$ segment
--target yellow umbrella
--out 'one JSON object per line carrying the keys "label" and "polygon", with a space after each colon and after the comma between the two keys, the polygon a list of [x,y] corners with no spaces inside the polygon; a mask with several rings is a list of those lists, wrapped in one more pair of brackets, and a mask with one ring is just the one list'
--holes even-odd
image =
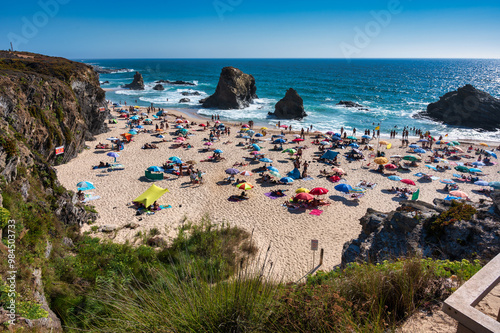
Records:
{"label": "yellow umbrella", "polygon": [[310,191],[308,189],[304,188],[300,188],[298,189],[297,189],[295,193],[309,193]]}
{"label": "yellow umbrella", "polygon": [[390,143],[386,141],[380,141],[379,144],[382,145],[387,145]]}
{"label": "yellow umbrella", "polygon": [[269,128],[265,127],[262,127],[261,130],[267,130]]}
{"label": "yellow umbrella", "polygon": [[392,145],[391,143],[387,145],[386,148],[389,149],[393,146]]}
{"label": "yellow umbrella", "polygon": [[479,145],[489,147],[489,145],[485,143],[479,143]]}
{"label": "yellow umbrella", "polygon": [[375,163],[380,165],[384,165],[388,163],[388,159],[384,157],[377,157],[379,158],[375,158],[374,161]]}
{"label": "yellow umbrella", "polygon": [[241,128],[241,131],[248,131],[251,129],[247,128]]}

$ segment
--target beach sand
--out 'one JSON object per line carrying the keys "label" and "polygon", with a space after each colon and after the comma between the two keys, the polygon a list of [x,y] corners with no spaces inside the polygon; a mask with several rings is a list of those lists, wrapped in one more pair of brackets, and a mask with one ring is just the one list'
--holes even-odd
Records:
{"label": "beach sand", "polygon": [[[112,163],[113,159],[105,155],[110,151],[93,149],[98,142],[109,143],[105,138],[116,137],[128,131],[125,120],[119,119],[117,125],[109,125],[111,131],[97,136],[97,140],[86,144],[91,147],[69,163],[57,167],[58,180],[68,189],[76,191],[76,184],[81,181],[91,181],[97,189],[91,191],[101,199],[90,202],[100,214],[95,226],[116,225],[121,229],[116,233],[115,242],[135,241],[138,231],[146,232],[156,227],[165,238],[174,237],[177,229],[186,219],[197,223],[205,214],[217,223],[228,223],[254,233],[253,237],[263,254],[269,246],[276,276],[288,281],[297,281],[313,268],[313,253],[311,249],[311,239],[319,240],[319,248],[324,250],[323,270],[329,270],[340,263],[344,243],[358,236],[361,230],[359,220],[366,212],[367,208],[388,212],[397,208],[400,199],[382,191],[393,186],[406,186],[372,171],[377,166],[373,164],[368,168],[362,168],[368,161],[347,162],[340,154],[341,167],[347,172],[346,182],[354,187],[361,179],[378,184],[374,189],[368,189],[366,195],[357,202],[348,200],[333,188],[336,184],[320,176],[320,170],[332,167],[316,162],[310,163],[308,173],[313,180],[297,180],[291,185],[281,185],[263,186],[255,181],[259,176],[255,172],[253,176],[234,176],[243,179],[256,186],[248,192],[250,199],[242,202],[232,202],[227,199],[242,192],[232,185],[218,185],[227,176],[224,171],[232,167],[235,162],[244,162],[250,150],[235,145],[246,140],[236,138],[240,126],[231,126],[231,137],[224,136],[210,148],[221,149],[225,160],[218,162],[199,162],[208,158],[212,153],[199,153],[199,149],[206,148],[202,140],[208,137],[209,131],[199,131],[201,127],[193,126],[188,142],[195,147],[172,149],[172,142],[158,143],[159,149],[145,150],[140,148],[146,143],[154,143],[161,140],[149,134],[140,134],[120,152],[119,162],[125,166],[125,170],[119,171],[92,170],[100,161]],[[136,210],[130,207],[133,200],[154,183],[145,179],[145,169],[154,165],[161,166],[170,156],[178,156],[184,161],[193,160],[197,162],[195,168],[205,172],[203,184],[191,185],[188,176],[157,181],[154,184],[170,190],[159,200],[159,204],[172,206],[153,215],[136,216]],[[301,187],[309,188],[324,187],[330,191],[323,197],[332,202],[330,206],[319,208],[324,211],[320,216],[310,215],[310,210],[293,212],[282,205]],[[429,173],[423,162],[409,173],[399,176],[414,180],[417,185],[407,187],[420,190],[420,200],[432,203],[433,198],[446,198],[445,192],[440,192],[445,186],[437,181],[420,183],[414,174],[418,172]],[[271,158],[283,177],[294,168],[288,154],[269,150],[274,146],[269,140],[261,144],[265,157]],[[460,189],[467,193],[473,201],[487,197],[471,191],[481,189],[476,184],[460,184]],[[304,150],[303,161],[312,161],[318,146],[312,144],[312,139],[308,136],[303,144],[310,148]],[[480,178],[489,181],[499,180],[499,164],[483,168],[487,175]],[[394,147],[386,151],[386,156],[397,154],[406,155],[411,150],[399,148],[401,140],[390,140]],[[271,200],[263,194],[276,189],[286,189],[286,198]],[[452,177],[456,170],[432,173],[443,179]],[[134,230],[121,228],[131,222],[137,223],[141,226]],[[251,171],[264,163],[259,163],[237,168]],[[169,111],[169,126],[176,119],[171,114],[180,115],[180,111]],[[165,137],[170,140],[175,137],[168,133],[176,131],[171,126]],[[81,231],[91,231],[91,225],[84,225]],[[314,266],[319,262],[319,250],[315,255]],[[291,148],[297,144],[287,143],[282,148]],[[95,231],[94,236],[109,237]],[[154,129],[154,125],[146,125],[145,129]],[[294,138],[287,132],[286,136],[289,140]],[[271,130],[267,134],[263,139],[270,138]],[[192,119],[199,123],[201,119]]]}

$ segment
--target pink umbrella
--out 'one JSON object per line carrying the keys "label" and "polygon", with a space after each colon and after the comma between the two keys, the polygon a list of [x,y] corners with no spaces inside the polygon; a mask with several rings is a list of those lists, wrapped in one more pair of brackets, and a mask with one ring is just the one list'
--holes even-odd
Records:
{"label": "pink umbrella", "polygon": [[313,195],[323,195],[328,193],[328,190],[324,188],[319,187],[317,188],[313,188],[309,193]]}
{"label": "pink umbrella", "polygon": [[300,142],[305,140],[301,138],[297,138],[291,141],[296,142]]}
{"label": "pink umbrella", "polygon": [[204,145],[209,146],[213,145],[213,143],[211,142],[207,142],[205,143],[204,144]]}
{"label": "pink umbrella", "polygon": [[384,168],[389,169],[397,169],[397,166],[393,164],[388,164],[384,166],[386,167]]}
{"label": "pink umbrella", "polygon": [[254,155],[258,155],[263,154],[259,151],[253,151],[249,154]]}
{"label": "pink umbrella", "polygon": [[174,140],[180,141],[184,141],[187,140],[183,137],[179,137]]}
{"label": "pink umbrella", "polygon": [[461,191],[452,191],[448,193],[452,196],[464,198],[468,198],[468,195],[465,193]]}
{"label": "pink umbrella", "polygon": [[253,174],[252,172],[248,171],[243,171],[239,174],[245,176],[252,176]]}
{"label": "pink umbrella", "polygon": [[409,185],[416,185],[414,181],[409,179],[402,179],[401,182],[402,182]]}
{"label": "pink umbrella", "polygon": [[295,197],[296,199],[308,201],[314,199],[314,197],[308,193],[302,192],[303,193],[298,193]]}
{"label": "pink umbrella", "polygon": [[243,127],[241,128],[249,128],[249,125],[245,124],[241,126]]}

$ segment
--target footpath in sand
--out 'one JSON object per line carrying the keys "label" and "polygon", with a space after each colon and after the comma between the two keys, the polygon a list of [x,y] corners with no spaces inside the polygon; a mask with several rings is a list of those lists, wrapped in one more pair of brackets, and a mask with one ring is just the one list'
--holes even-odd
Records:
{"label": "footpath in sand", "polygon": [[[262,253],[271,245],[271,259],[277,276],[293,281],[301,277],[313,267],[311,245],[311,239],[318,239],[320,249],[324,249],[323,269],[328,270],[340,263],[343,243],[359,236],[361,229],[359,221],[368,208],[387,212],[396,209],[401,199],[385,191],[394,186],[420,189],[420,200],[431,203],[434,198],[444,198],[447,194],[443,191],[444,185],[438,181],[422,182],[414,175],[419,172],[430,173],[423,162],[409,173],[398,175],[415,181],[416,186],[410,186],[391,180],[373,170],[378,166],[373,163],[367,168],[367,161],[348,162],[342,155],[351,149],[339,150],[340,167],[346,172],[345,182],[353,187],[362,180],[378,184],[374,189],[368,189],[364,197],[357,202],[347,199],[333,188],[339,183],[332,183],[320,174],[320,170],[330,170],[332,166],[312,161],[319,147],[312,144],[313,139],[309,134],[301,145],[309,146],[304,151],[302,160],[311,162],[308,169],[310,180],[296,180],[290,185],[263,185],[255,181],[260,175],[246,176],[236,175],[235,178],[243,179],[256,186],[248,191],[249,200],[233,203],[227,199],[242,192],[234,186],[220,183],[229,176],[224,172],[235,163],[249,163],[244,159],[250,156],[251,149],[236,145],[246,139],[235,138],[239,131],[239,126],[231,125],[231,137],[224,136],[208,148],[221,149],[224,160],[217,162],[202,162],[214,153],[198,151],[208,147],[203,144],[211,131],[192,125],[188,141],[194,148],[172,148],[174,142],[163,142],[151,134],[141,133],[135,136],[133,142],[126,144],[118,160],[126,168],[120,171],[92,170],[100,161],[112,163],[114,159],[106,155],[110,150],[94,149],[97,143],[111,143],[105,139],[130,131],[125,120],[119,119],[117,124],[109,125],[110,132],[96,136],[97,140],[86,143],[90,148],[68,163],[57,167],[58,180],[68,189],[76,191],[76,184],[81,181],[93,182],[96,189],[91,191],[101,199],[90,202],[100,214],[95,226],[114,225],[120,228],[116,235],[114,242],[135,241],[138,231],[147,232],[154,227],[166,238],[175,236],[177,229],[186,219],[197,223],[205,214],[215,223],[226,223],[243,228],[252,233],[254,238]],[[179,177],[170,174],[171,178],[154,182],[157,186],[170,189],[158,202],[172,207],[151,215],[136,216],[136,210],[131,207],[131,202],[154,183],[145,178],[145,170],[151,166],[161,166],[173,155],[185,161],[193,160],[198,163],[193,167],[205,173],[203,184],[191,184],[189,176]],[[320,216],[310,215],[310,210],[293,212],[282,205],[301,187],[309,189],[322,186],[330,191],[322,197],[330,201],[331,205],[320,208],[323,212]],[[272,131],[268,131],[260,145],[266,158],[270,158],[283,177],[294,168],[288,154],[270,150],[275,146],[269,141]],[[474,202],[485,197],[476,191],[482,187],[468,183],[460,183],[460,190],[465,191]],[[499,181],[498,165],[483,167],[485,175],[481,179],[488,181]],[[168,121],[170,128],[166,131],[165,139],[174,140],[175,115],[181,115],[180,111],[169,111]],[[401,140],[386,140],[392,142],[393,148],[386,151],[386,155],[406,155],[412,150],[399,148]],[[278,189],[286,189],[286,197],[273,200],[263,194]],[[455,169],[442,172],[430,172],[442,179],[452,179]],[[257,163],[236,169],[252,171],[264,164]],[[159,149],[140,149],[146,143],[156,143]],[[141,226],[134,230],[122,227],[133,221]],[[298,145],[291,142],[283,145],[284,150]],[[155,130],[156,119],[152,125],[144,125],[146,129]],[[292,133],[286,132],[286,138],[290,141],[294,138]],[[91,231],[91,226],[85,225],[81,231]],[[189,119],[200,124],[200,119]],[[99,232],[93,235],[107,237]]]}

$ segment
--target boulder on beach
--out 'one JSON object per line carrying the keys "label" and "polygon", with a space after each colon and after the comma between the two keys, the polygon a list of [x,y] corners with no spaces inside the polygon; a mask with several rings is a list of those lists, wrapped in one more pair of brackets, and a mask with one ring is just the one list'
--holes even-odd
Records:
{"label": "boulder on beach", "polygon": [[186,103],[190,102],[190,99],[188,98],[183,98],[179,100],[179,103]]}
{"label": "boulder on beach", "polygon": [[165,89],[163,86],[164,85],[158,84],[154,86],[153,89],[153,90],[162,91]]}
{"label": "boulder on beach", "polygon": [[136,72],[134,76],[133,82],[122,87],[127,88],[133,90],[143,90],[145,89],[144,82],[142,75],[138,72]]}
{"label": "boulder on beach", "polygon": [[477,89],[469,84],[459,88],[455,91],[449,92],[442,96],[439,101],[429,104],[426,111],[419,113],[416,117],[423,117],[442,122],[446,124],[470,128],[483,129],[481,130],[493,131],[500,128],[500,99],[496,98],[485,92]]}
{"label": "boulder on beach", "polygon": [[304,110],[303,99],[299,95],[292,87],[286,93],[284,98],[279,101],[275,106],[275,113],[269,113],[269,115],[273,115],[280,119],[301,119],[307,116]]}
{"label": "boulder on beach", "polygon": [[221,72],[218,84],[215,93],[206,99],[203,104],[203,108],[234,109],[241,109],[247,107],[257,98],[255,80],[253,76],[245,73],[238,69],[233,67],[224,67]]}

